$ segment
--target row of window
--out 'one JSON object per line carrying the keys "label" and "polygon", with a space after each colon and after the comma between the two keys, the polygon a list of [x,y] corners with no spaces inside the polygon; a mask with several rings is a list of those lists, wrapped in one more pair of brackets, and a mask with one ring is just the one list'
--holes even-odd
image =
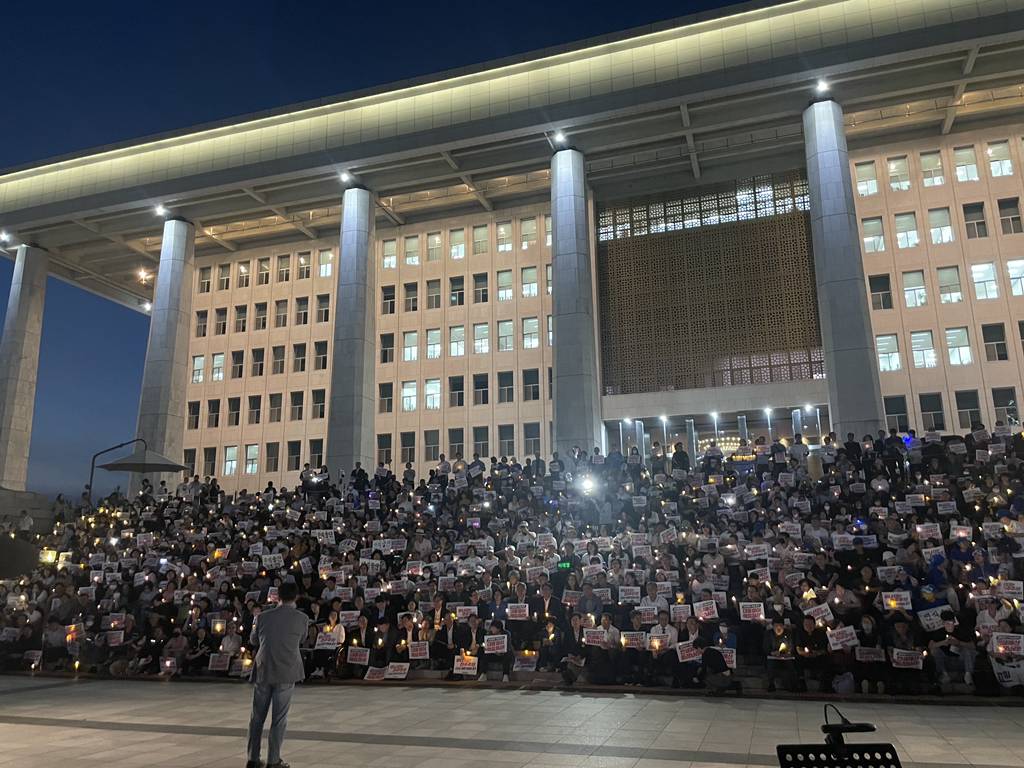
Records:
{"label": "row of window", "polygon": [[[541,397],[540,370],[535,368],[521,370],[521,399],[526,402],[539,401]],[[515,371],[501,371],[496,374],[496,383],[497,404],[513,404],[516,399]],[[491,401],[491,382],[489,373],[476,373],[471,375],[473,405],[489,405]],[[442,396],[442,379],[430,378],[423,381],[423,407],[429,411],[441,410]],[[407,380],[400,383],[400,411],[405,412],[414,412],[418,409],[419,393],[419,381]],[[466,377],[459,375],[448,376],[448,408],[462,408],[466,403]],[[395,407],[395,384],[391,382],[378,383],[378,412],[383,414],[392,413]],[[549,366],[547,370],[549,400],[552,392],[552,370]]]}
{"label": "row of window", "polygon": [[[467,302],[467,282],[465,276],[454,276],[449,278],[447,306],[464,306]],[[520,268],[520,295],[524,298],[538,297],[538,266]],[[498,270],[496,274],[497,302],[511,301],[515,296],[512,270]],[[486,272],[472,275],[472,304],[488,303],[490,299],[489,277]],[[403,283],[403,312],[415,312],[419,310],[419,284],[415,282]],[[426,280],[426,310],[440,309],[442,305],[441,279]],[[397,306],[396,285],[381,286],[381,315],[395,314]],[[549,263],[545,268],[545,291],[549,296],[552,292],[552,267]]]}
{"label": "row of window", "polygon": [[[445,246],[443,232],[427,232],[424,237],[418,235],[410,235],[400,239],[386,239],[381,242],[382,269],[397,269],[400,243],[404,263],[408,266],[417,266],[421,264],[424,242],[426,246],[425,258],[427,262],[436,262],[441,260]],[[466,257],[467,235],[466,227],[447,230],[447,251],[451,260],[461,260]],[[519,249],[528,250],[538,243],[538,216],[519,218]],[[472,255],[489,254],[491,247],[491,225],[483,224],[470,227]],[[498,253],[512,253],[514,246],[513,222],[509,220],[494,224],[495,246]],[[550,247],[552,240],[552,220],[550,215],[543,216],[546,246]]]}
{"label": "row of window", "polygon": [[[297,326],[308,325],[310,321],[310,297],[296,297],[294,301],[294,309],[293,324]],[[269,319],[267,302],[254,303],[252,318],[252,331],[267,330]],[[289,299],[281,299],[274,302],[273,328],[287,327],[289,316]],[[234,307],[233,323],[233,332],[244,333],[249,330],[249,309],[247,305],[238,305]],[[330,321],[330,294],[316,295],[315,316],[316,323],[326,323]],[[228,331],[228,307],[213,309],[213,335],[225,335]],[[210,310],[200,310],[195,313],[194,337],[204,338],[209,334]]]}
{"label": "row of window", "polygon": [[[540,334],[539,317],[527,317],[520,320],[521,349],[536,349],[540,347]],[[472,324],[472,350],[474,354],[487,354],[491,352],[490,323],[484,322]],[[496,351],[501,352],[515,351],[515,325],[513,320],[503,320],[496,323],[497,337]],[[466,325],[453,325],[448,328],[448,357],[462,357],[466,355]],[[402,349],[402,362],[413,362],[420,359],[420,331],[401,331]],[[423,333],[425,344],[425,359],[440,359],[442,355],[442,328],[432,328]],[[380,362],[387,364],[395,361],[395,333],[380,334]],[[553,340],[552,315],[547,315],[547,345],[551,347]]]}
{"label": "row of window", "polygon": [[[226,374],[231,379],[242,379],[245,375],[246,366],[244,349],[230,352],[230,366],[226,372],[225,367],[227,360],[225,353],[213,353],[210,357],[210,367],[209,380],[213,382],[223,381]],[[258,377],[265,375],[266,351],[263,347],[249,350],[249,376]],[[292,357],[291,372],[296,373],[304,373],[307,369],[307,358],[308,344],[295,342],[292,346]],[[313,345],[313,358],[312,365],[314,371],[328,370],[328,341],[315,341]],[[286,346],[281,345],[271,347],[270,375],[284,374],[286,370]],[[192,355],[191,383],[200,384],[206,380],[206,355]]]}
{"label": "row of window", "polygon": [[[228,477],[238,474],[255,475],[260,472],[261,458],[261,444],[252,443],[241,446],[237,445],[224,446],[222,455],[221,476]],[[205,446],[202,450],[202,464],[197,468],[197,449],[187,447],[184,451],[184,463],[190,475],[195,475],[200,468],[204,476],[216,476],[218,467],[218,448]],[[276,473],[281,471],[279,442],[263,443],[263,471],[267,473]],[[302,464],[302,440],[294,440],[285,442],[286,457],[285,470],[289,472],[298,472]],[[308,440],[308,462],[312,465],[318,467],[323,466],[324,450],[324,441],[320,438]]]}
{"label": "row of window", "polygon": [[[295,255],[289,254],[279,255],[274,258],[266,257],[256,259],[255,285],[259,286],[270,285],[272,273],[276,271],[276,283],[282,283],[291,280],[293,260],[295,264],[295,280],[309,279],[312,273],[313,257],[311,252],[301,252]],[[216,290],[221,291],[230,290],[233,276],[236,288],[249,288],[252,280],[251,260],[217,265],[216,272]],[[333,254],[332,249],[320,249],[316,258],[317,274],[321,277],[326,278],[332,276]],[[210,293],[213,289],[214,270],[212,265],[198,268],[197,275],[197,289],[199,293]]]}
{"label": "row of window", "polygon": [[[928,209],[927,220],[929,242],[934,245],[950,243],[956,240],[949,207]],[[894,214],[894,226],[897,250],[917,247],[921,241],[917,212],[909,211]],[[988,237],[989,230],[986,218],[984,202],[973,202],[962,205],[965,232],[968,239],[979,239]],[[1005,235],[1024,233],[1018,197],[997,200],[1001,232]],[[861,220],[863,245],[865,253],[877,253],[886,251],[886,240],[882,217],[869,217]]]}
{"label": "row of window", "polygon": [[[537,422],[522,423],[522,444],[524,456],[539,456],[541,452],[541,424]],[[498,455],[510,457],[516,455],[516,424],[497,425],[497,438]],[[486,458],[491,455],[490,430],[488,426],[475,426],[471,428],[472,452]],[[423,430],[423,461],[428,462],[438,462],[441,451],[440,430]],[[447,457],[466,456],[466,430],[462,428],[449,428],[448,432]],[[400,432],[399,437],[399,461],[403,464],[416,461],[416,432]],[[377,461],[390,465],[393,460],[393,435],[389,433],[377,434]]]}
{"label": "row of window", "polygon": [[[284,393],[271,393],[266,396],[260,395],[248,395],[247,400],[246,423],[250,425],[259,425],[264,420],[264,404],[266,408],[265,415],[266,423],[281,423],[284,419]],[[305,391],[288,392],[288,421],[303,421],[305,417]],[[314,420],[326,418],[326,391],[322,389],[311,390],[309,417]],[[243,397],[227,397],[226,426],[231,427],[241,426]],[[213,398],[206,401],[206,428],[215,429],[221,427],[221,399]],[[196,430],[200,428],[202,402],[198,401],[188,401],[186,426],[187,430]]]}
{"label": "row of window", "polygon": [[[991,178],[1001,178],[1014,175],[1009,140],[999,140],[986,143],[984,150],[984,163]],[[963,145],[953,149],[952,166],[956,180],[961,183],[975,182],[980,180],[978,154],[975,145]],[[941,150],[921,151],[918,156],[919,176],[924,187],[937,187],[946,184],[945,164]],[[910,159],[906,154],[886,158],[886,179],[891,192],[910,191],[912,172]],[[874,160],[855,163],[856,186],[859,196],[869,196],[879,193],[879,178]]]}
{"label": "row of window", "polygon": [[[223,446],[221,477],[260,474],[262,461],[262,472],[270,474],[281,472],[281,442],[266,442]],[[184,449],[184,463],[190,475],[200,473],[206,476],[216,476],[218,468],[218,447],[203,447],[201,466],[197,465],[199,449],[189,448]],[[541,452],[541,422],[527,422],[522,424],[522,445],[525,456],[539,456]],[[497,428],[498,454],[513,457],[516,453],[516,425],[504,423]],[[440,429],[423,430],[423,462],[438,462],[441,451]],[[490,430],[488,426],[475,426],[471,428],[472,452],[484,457],[490,456]],[[303,463],[301,440],[285,441],[285,472],[298,472]],[[399,459],[403,464],[416,461],[416,432],[400,432],[399,437]],[[465,456],[466,429],[450,427],[447,431],[448,443],[448,457]],[[393,461],[393,435],[389,433],[377,434],[377,461],[390,465]],[[307,462],[316,468],[322,466],[324,461],[324,440],[320,438],[308,439]]]}
{"label": "row of window", "polygon": [[[967,326],[948,327],[944,331],[947,361],[950,366],[971,365],[974,361],[969,330]],[[934,335],[930,329],[910,332],[910,347],[913,367],[918,370],[938,367],[938,355],[936,351]],[[993,323],[981,325],[982,339],[986,362],[1008,361],[1009,357],[1004,323]],[[884,334],[874,337],[880,372],[892,372],[902,370],[903,364],[900,352],[899,339],[896,334]],[[1024,321],[1018,321],[1018,330],[1021,341],[1024,346]]]}
{"label": "row of window", "polygon": [[[955,390],[956,429],[963,431],[972,430],[976,424],[983,423],[979,394],[978,390]],[[922,420],[920,428],[927,431],[947,431],[947,426],[942,393],[920,393],[919,402]],[[991,390],[992,402],[996,420],[1005,424],[1019,423],[1018,411],[1013,387],[998,387]],[[907,399],[903,394],[883,397],[887,426],[905,433],[911,426],[908,416]]]}
{"label": "row of window", "polygon": [[[995,263],[970,264],[970,274],[975,299],[979,301],[997,299],[1000,294],[998,274]],[[928,305],[928,291],[925,272],[921,270],[911,270],[902,273],[903,304],[908,308],[918,308]],[[936,274],[938,284],[939,300],[941,304],[961,303],[964,299],[959,266],[939,267]],[[893,309],[894,304],[891,275],[887,274],[876,274],[868,277],[872,309],[878,311]],[[1011,296],[1024,296],[1024,259],[1007,261],[1007,275]]]}

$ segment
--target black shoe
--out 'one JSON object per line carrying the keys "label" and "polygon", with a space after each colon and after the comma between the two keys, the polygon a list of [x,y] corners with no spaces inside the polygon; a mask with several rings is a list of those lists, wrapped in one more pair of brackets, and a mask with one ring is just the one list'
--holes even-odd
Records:
{"label": "black shoe", "polygon": [[768,684],[766,691],[769,693],[775,692],[776,688],[773,682]]}
{"label": "black shoe", "polygon": [[255,761],[249,760],[246,764],[246,768],[263,768],[264,764],[260,761]]}

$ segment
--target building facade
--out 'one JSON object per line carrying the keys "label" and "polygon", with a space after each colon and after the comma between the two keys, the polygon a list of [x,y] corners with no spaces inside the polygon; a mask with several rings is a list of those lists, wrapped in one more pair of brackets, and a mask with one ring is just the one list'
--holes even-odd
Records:
{"label": "building facade", "polygon": [[1024,98],[1019,63],[1024,46],[1024,0],[800,0],[782,5],[758,1],[567,46],[0,173],[0,251],[17,262],[0,349],[0,485],[23,489],[47,274],[151,315],[137,433],[150,447],[233,489],[293,484],[302,465],[325,463],[335,477],[358,461],[429,469],[441,454],[526,456],[570,449],[683,442],[692,448],[764,434],[870,433],[886,425],[948,431],[1018,419],[1016,399],[1024,387],[1024,258],[1019,207],[1024,146]]}

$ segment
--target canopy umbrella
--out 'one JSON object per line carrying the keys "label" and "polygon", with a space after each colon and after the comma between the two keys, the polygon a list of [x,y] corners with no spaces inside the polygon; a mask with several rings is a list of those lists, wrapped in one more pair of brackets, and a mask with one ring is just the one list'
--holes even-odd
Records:
{"label": "canopy umbrella", "polygon": [[158,453],[149,450],[146,441],[140,437],[97,452],[92,458],[88,487],[89,500],[92,504],[92,490],[96,459],[101,455],[129,445],[138,444],[135,450],[130,454],[100,466],[100,468],[110,471],[123,471],[142,474],[149,473],[163,473],[178,472],[187,468],[184,465]]}
{"label": "canopy umbrella", "polygon": [[164,456],[148,449],[144,446],[139,446],[131,454],[101,465],[98,467],[109,471],[118,471],[138,473],[142,474],[149,473],[163,473],[178,472],[186,469],[185,465]]}

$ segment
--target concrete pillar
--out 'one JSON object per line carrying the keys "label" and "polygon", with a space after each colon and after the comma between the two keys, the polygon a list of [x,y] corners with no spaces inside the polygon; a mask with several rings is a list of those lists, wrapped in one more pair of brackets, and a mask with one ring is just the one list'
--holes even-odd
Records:
{"label": "concrete pillar", "polygon": [[26,489],[29,451],[30,447],[48,264],[48,253],[42,249],[26,245],[18,246],[6,316],[0,341],[0,487],[20,492]]}
{"label": "concrete pillar", "polygon": [[333,477],[342,482],[358,460],[371,475],[376,464],[374,457],[375,430],[374,421],[376,348],[374,238],[374,205],[370,191],[354,187],[344,191],[340,236],[340,251],[338,264],[332,362],[327,432],[326,463]]}
{"label": "concrete pillar", "polygon": [[551,189],[553,284],[553,395],[554,447],[564,458],[576,444],[588,451],[603,443],[594,318],[593,288],[584,158],[581,152],[570,148],[555,152],[551,162]]}
{"label": "concrete pillar", "polygon": [[885,424],[874,343],[869,315],[858,224],[856,218],[842,110],[834,100],[815,101],[803,112],[803,121],[811,215],[812,238],[819,312],[831,417],[834,430],[841,435],[851,431],[859,438],[865,434],[873,434]]}
{"label": "concrete pillar", "polygon": [[[146,440],[148,449],[179,462],[183,461],[183,439],[185,427],[187,387],[190,363],[188,356],[194,274],[194,249],[195,229],[192,223],[177,217],[165,221],[158,269],[150,315],[150,325],[137,424],[137,437]],[[153,475],[148,478],[156,485],[163,478],[173,490],[175,475]],[[132,476],[131,491],[137,491],[142,477]]]}

